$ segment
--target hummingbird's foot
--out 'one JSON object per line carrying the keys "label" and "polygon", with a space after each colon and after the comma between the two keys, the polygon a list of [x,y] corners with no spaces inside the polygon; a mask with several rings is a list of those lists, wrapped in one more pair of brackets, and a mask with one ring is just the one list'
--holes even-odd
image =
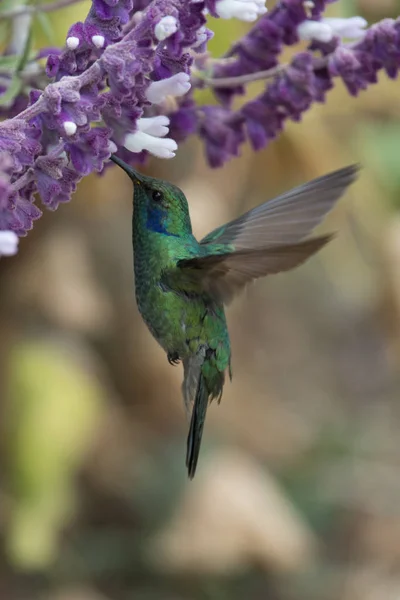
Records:
{"label": "hummingbird's foot", "polygon": [[176,352],[168,352],[167,357],[169,364],[174,366],[178,365],[180,361],[179,354]]}

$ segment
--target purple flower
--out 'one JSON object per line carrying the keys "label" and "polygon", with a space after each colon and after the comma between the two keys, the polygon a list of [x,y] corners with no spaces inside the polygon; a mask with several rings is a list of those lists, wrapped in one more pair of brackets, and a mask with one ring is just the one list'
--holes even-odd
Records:
{"label": "purple flower", "polygon": [[72,165],[78,174],[82,176],[90,174],[94,170],[99,172],[102,170],[104,161],[109,158],[111,153],[110,146],[111,129],[102,127],[96,127],[91,129],[86,133],[80,134],[76,142],[66,143],[65,148],[69,154]]}
{"label": "purple flower", "polygon": [[194,100],[190,97],[184,99],[180,104],[178,109],[170,115],[170,126],[169,126],[171,137],[175,140],[182,141],[190,135],[195,133],[197,130],[199,122],[199,113]]}
{"label": "purple flower", "polygon": [[[198,44],[198,38],[197,33],[206,23],[206,19],[203,13],[203,9],[204,7],[202,2],[187,2],[181,4],[178,17],[180,27],[177,33],[168,39],[166,45],[168,51],[170,51],[172,56],[180,56],[182,52],[183,48],[191,47]],[[179,41],[173,39],[179,37]]]}
{"label": "purple flower", "polygon": [[59,204],[70,201],[72,192],[75,191],[77,182],[80,178],[76,170],[68,167],[68,159],[64,152],[63,155],[58,157],[54,156],[50,156],[38,157],[35,166],[35,179],[38,191],[42,200],[46,207],[52,210],[57,209]]}
{"label": "purple flower", "polygon": [[[329,59],[329,71],[331,75],[341,77],[351,95],[357,95],[360,90],[364,89],[368,86],[368,82],[365,78],[365,71],[361,62],[362,57],[361,54],[349,49],[339,46]],[[372,67],[370,73],[377,78],[375,71]]]}
{"label": "purple flower", "polygon": [[267,90],[268,97],[285,111],[286,116],[294,120],[300,120],[302,113],[307,110],[314,100],[319,101],[324,101],[324,92],[320,85],[317,84],[318,78],[314,70],[313,63],[313,57],[309,52],[304,52],[296,55],[289,66],[276,80]]}
{"label": "purple flower", "polygon": [[131,95],[135,95],[140,97],[140,93],[145,86],[145,81],[144,76],[149,74],[152,69],[152,59],[154,55],[154,51],[150,46],[140,47],[133,41],[120,42],[117,46],[111,46],[105,50],[100,60],[101,66],[107,76],[109,86],[113,95],[121,99],[125,96]]}
{"label": "purple flower", "polygon": [[400,65],[400,18],[396,22],[392,19],[384,19],[383,21],[371,27],[366,34],[364,39],[356,47],[356,51],[360,52],[373,58],[375,64],[376,70],[383,68],[391,79],[397,76]]}
{"label": "purple flower", "polygon": [[14,118],[14,119],[7,121],[1,123],[0,134],[0,154],[7,151],[13,162],[13,172],[20,172],[24,167],[33,165],[34,160],[41,150],[41,146],[37,139],[40,137],[40,132],[30,124],[23,120]]}
{"label": "purple flower", "polygon": [[[213,78],[238,77],[243,75],[271,69],[277,65],[283,45],[293,45],[299,41],[298,27],[310,17],[318,18],[328,2],[321,0],[313,3],[311,11],[307,12],[305,2],[297,0],[287,0],[283,2],[279,2],[271,12],[261,17],[248,33],[240,40],[234,44],[227,54],[232,60],[217,64],[213,69]],[[229,107],[234,95],[243,93],[243,86],[239,85],[228,89],[216,88],[216,95],[223,104]]]}
{"label": "purple flower", "polygon": [[245,73],[268,69],[276,65],[283,45],[283,30],[271,17],[267,16],[260,19],[257,23],[244,38],[235,44],[229,52],[229,56],[237,56],[237,62],[226,63],[226,73],[220,73],[219,76],[237,76]]}
{"label": "purple flower", "polygon": [[47,67],[48,76],[60,78],[64,75],[71,75],[83,72],[95,60],[96,51],[110,44],[122,39],[122,28],[129,20],[133,4],[132,0],[93,0],[92,6],[84,23],[80,22],[73,25],[68,31],[66,44],[67,48],[60,56],[54,54],[49,56]]}
{"label": "purple flower", "polygon": [[106,102],[102,112],[103,118],[105,122],[113,131],[113,141],[120,146],[124,144],[125,138],[128,133],[133,133],[136,129],[136,123],[144,111],[129,100],[120,102],[110,93],[104,93]]}
{"label": "purple flower", "polygon": [[205,142],[206,155],[211,167],[220,167],[233,156],[239,156],[239,148],[245,138],[243,130],[244,119],[242,115],[238,114],[233,114],[228,110],[221,107],[213,106],[206,106],[201,108],[202,117],[200,118],[199,135]]}
{"label": "purple flower", "polygon": [[329,56],[328,69],[333,76],[340,76],[351,94],[356,96],[359,91],[367,88],[369,84],[377,82],[378,78],[377,74],[380,69],[384,69],[389,77],[396,78],[400,64],[400,20],[387,19],[373,26],[367,31],[363,40],[350,48],[340,46]]}
{"label": "purple flower", "polygon": [[[110,22],[117,23],[118,28],[127,23],[129,20],[130,13],[133,7],[133,0],[93,0],[93,3],[87,19],[88,23],[92,25],[97,25],[101,28],[103,33],[109,33],[110,28],[109,26]],[[111,38],[111,40],[119,39],[119,35],[115,38]]]}
{"label": "purple flower", "polygon": [[26,235],[27,232],[33,228],[33,221],[38,219],[43,214],[40,210],[34,203],[35,186],[32,180],[23,190],[18,193],[14,193],[10,198],[10,203],[11,211],[14,211],[15,223],[10,228],[21,237]]}
{"label": "purple flower", "polygon": [[[41,213],[34,203],[33,194],[37,191],[44,205],[53,210],[62,202],[68,201],[79,179],[94,171],[102,171],[112,151],[130,162],[142,162],[148,153],[164,158],[173,158],[177,149],[176,140],[182,140],[191,134],[198,134],[204,142],[208,163],[216,168],[240,152],[241,144],[248,138],[255,150],[263,148],[282,131],[287,119],[298,121],[314,102],[323,102],[336,77],[340,77],[353,95],[377,80],[379,70],[384,69],[390,77],[396,77],[400,66],[400,20],[387,19],[363,31],[367,21],[360,17],[341,19],[324,18],[323,13],[330,0],[280,0],[267,14],[264,0],[94,0],[85,20],[69,27],[64,50],[45,48],[35,58],[47,57],[47,76],[53,78],[53,83],[43,83],[43,71],[30,61],[22,79],[31,92],[27,107],[24,90],[1,112],[21,111],[16,118],[0,123],[0,154],[9,153],[8,167],[0,170],[0,231],[26,233]],[[207,12],[215,17],[258,21],[221,59],[213,60],[205,50],[212,33],[207,27]],[[245,91],[248,82],[266,79],[265,88],[258,97],[233,110],[232,99]],[[211,86],[220,105],[200,106],[192,89]],[[309,41],[308,48],[294,55],[288,65],[281,63],[283,47],[296,44],[300,39]],[[1,82],[0,95],[8,90],[13,76],[6,74]],[[345,44],[342,37],[359,41]]]}
{"label": "purple flower", "polygon": [[270,98],[268,94],[264,94],[255,100],[248,103],[244,106],[241,112],[245,120],[246,128],[249,138],[254,150],[259,150],[265,147],[283,128],[283,124],[286,118],[286,113],[283,108],[278,105]]}
{"label": "purple flower", "polygon": [[14,162],[10,153],[2,151],[0,154],[0,231],[11,230],[17,228],[20,224],[16,218],[14,212],[11,207],[10,198],[13,192],[10,179],[14,168]]}
{"label": "purple flower", "polygon": [[242,108],[241,113],[245,119],[247,131],[254,150],[258,150],[266,146],[283,128],[284,123],[287,118],[297,121],[301,119],[302,115],[314,101],[323,102],[327,90],[331,88],[333,84],[326,68],[318,71],[314,70],[312,53],[304,52],[296,55],[288,68],[282,73],[278,75],[274,81],[259,98],[247,104]]}
{"label": "purple flower", "polygon": [[79,128],[86,126],[91,122],[97,122],[101,120],[101,115],[100,111],[105,103],[105,98],[99,94],[99,86],[94,81],[87,85],[82,85],[78,79],[69,77],[63,80],[63,84],[57,83],[48,85],[43,94],[36,90],[32,91],[30,97],[33,105],[40,100],[45,103],[47,110],[34,119],[37,129],[56,130],[60,136],[69,138],[75,134]]}
{"label": "purple flower", "polygon": [[24,236],[32,227],[34,220],[40,217],[42,213],[34,204],[35,183],[28,176],[30,170],[26,171],[24,176],[26,184],[17,190],[11,182],[13,167],[14,166],[10,154],[4,153],[0,155],[0,231],[12,231],[20,236]]}

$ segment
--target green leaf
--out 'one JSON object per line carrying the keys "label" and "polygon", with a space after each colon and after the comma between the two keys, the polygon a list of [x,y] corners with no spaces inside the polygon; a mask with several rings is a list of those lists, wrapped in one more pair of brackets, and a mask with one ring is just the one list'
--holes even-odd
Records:
{"label": "green leaf", "polygon": [[3,48],[6,44],[9,38],[10,32],[9,22],[7,21],[0,21],[0,47],[2,47]]}
{"label": "green leaf", "polygon": [[75,502],[75,478],[95,438],[102,417],[106,394],[90,367],[90,362],[81,361],[73,352],[65,349],[61,342],[36,340],[18,342],[12,350],[9,359],[10,405],[6,444],[8,449],[11,502],[12,507],[7,519],[5,543],[13,564],[26,569],[44,569],[57,557],[59,533],[73,514]]}
{"label": "green leaf", "polygon": [[12,78],[9,86],[7,90],[0,97],[0,106],[6,107],[6,108],[11,106],[15,98],[19,93],[22,89],[23,83],[17,75]]}
{"label": "green leaf", "polygon": [[0,7],[1,5],[0,12],[0,17],[3,12],[7,12],[17,7],[27,5],[27,0],[1,0]]}
{"label": "green leaf", "polygon": [[17,70],[21,57],[18,55],[9,55],[7,56],[0,56],[0,71],[4,72],[5,71],[15,72]]}
{"label": "green leaf", "polygon": [[20,60],[17,67],[17,71],[21,72],[24,68],[29,59],[32,46],[32,27],[30,27],[29,33],[27,39],[24,50],[23,54],[21,55]]}
{"label": "green leaf", "polygon": [[51,21],[48,14],[41,12],[36,13],[36,18],[45,37],[49,44],[50,45],[57,45],[57,43]]}

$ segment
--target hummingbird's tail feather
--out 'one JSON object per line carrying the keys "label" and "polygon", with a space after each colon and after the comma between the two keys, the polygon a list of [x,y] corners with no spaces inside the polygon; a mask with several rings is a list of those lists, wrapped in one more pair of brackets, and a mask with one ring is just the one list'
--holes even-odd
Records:
{"label": "hummingbird's tail feather", "polygon": [[209,395],[204,376],[200,370],[197,389],[192,412],[189,432],[187,440],[187,448],[186,463],[189,478],[192,480],[195,474],[200,450],[203,431],[206,415],[209,399]]}
{"label": "hummingbird's tail feather", "polygon": [[182,389],[185,403],[188,413],[192,406],[189,432],[187,440],[187,445],[186,464],[188,471],[189,478],[192,480],[195,474],[200,450],[203,431],[208,405],[214,398],[221,399],[225,378],[225,372],[218,369],[216,351],[211,348],[203,348],[197,354],[183,361],[184,369],[184,378]]}

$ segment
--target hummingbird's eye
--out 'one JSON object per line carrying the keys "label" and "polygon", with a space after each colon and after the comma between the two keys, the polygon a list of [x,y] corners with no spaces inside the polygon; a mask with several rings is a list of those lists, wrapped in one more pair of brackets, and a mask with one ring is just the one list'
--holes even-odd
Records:
{"label": "hummingbird's eye", "polygon": [[159,202],[158,203],[162,201],[163,196],[161,192],[157,190],[154,190],[152,194],[152,198],[155,202]]}

